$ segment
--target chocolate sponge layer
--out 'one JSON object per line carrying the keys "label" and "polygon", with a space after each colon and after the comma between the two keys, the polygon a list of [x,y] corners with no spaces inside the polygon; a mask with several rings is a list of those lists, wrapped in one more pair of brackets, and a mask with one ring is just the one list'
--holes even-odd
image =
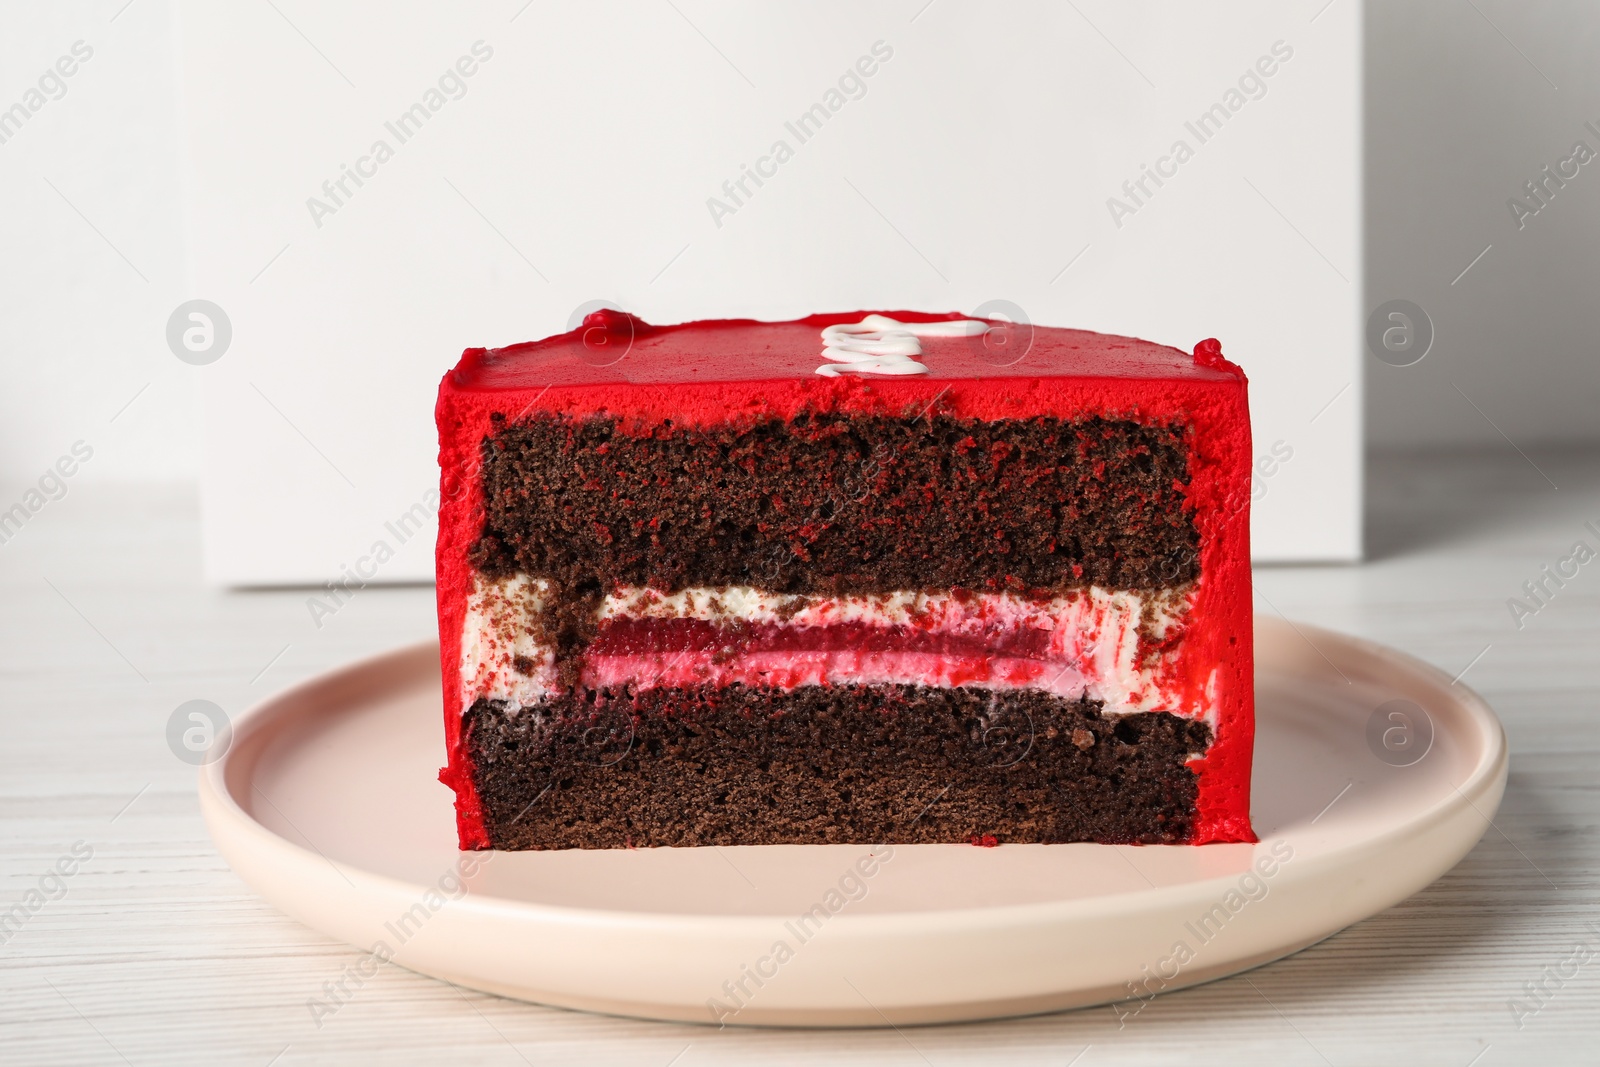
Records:
{"label": "chocolate sponge layer", "polygon": [[1104,418],[976,421],[932,413],[908,418],[823,414],[706,429],[657,426],[644,435],[622,432],[610,417],[569,418],[541,412],[513,423],[502,420],[481,445],[487,523],[471,557],[476,568],[496,577],[520,571],[552,579],[567,599],[582,599],[619,583],[674,590],[689,586],[751,585],[780,593],[869,593],[918,588],[965,588],[983,591],[1101,587],[1151,589],[1178,585],[1197,576],[1197,533],[1183,495],[1188,479],[1186,430]]}
{"label": "chocolate sponge layer", "polygon": [[1197,788],[1186,760],[1211,744],[1206,724],[1160,711],[1108,717],[1096,701],[1066,699],[1039,691],[882,685],[778,689],[735,686],[697,689],[574,690],[524,709],[481,700],[468,711],[464,728],[492,845],[500,850],[796,843],[963,842],[992,836],[998,842],[1182,843],[1191,837]]}

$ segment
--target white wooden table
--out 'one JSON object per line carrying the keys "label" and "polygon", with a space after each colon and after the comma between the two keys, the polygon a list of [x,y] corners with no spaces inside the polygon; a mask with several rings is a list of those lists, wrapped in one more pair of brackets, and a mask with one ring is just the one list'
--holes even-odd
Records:
{"label": "white wooden table", "polygon": [[[214,852],[197,811],[194,771],[168,751],[165,723],[178,703],[202,697],[236,712],[273,690],[347,660],[430,635],[434,624],[430,588],[368,588],[318,630],[304,604],[308,591],[219,592],[199,581],[196,497],[189,487],[108,490],[75,485],[0,549],[0,913],[22,902],[26,916],[0,933],[0,1063],[558,1063],[673,1065],[821,1062],[1111,1064],[1467,1064],[1600,1063],[1600,560],[1588,564],[1518,630],[1506,601],[1582,539],[1599,550],[1600,453],[1376,458],[1371,471],[1368,564],[1264,568],[1257,571],[1258,609],[1379,639],[1422,657],[1479,689],[1501,713],[1513,747],[1509,790],[1494,827],[1460,866],[1415,898],[1298,955],[1242,977],[1162,997],[1121,1029],[1109,1007],[1008,1022],[901,1031],[761,1032],[644,1023],[547,1009],[470,993],[389,965],[319,1029],[306,1004],[358,954],[281,916],[255,898]],[[1573,947],[1582,943],[1593,955],[1573,971]],[[1538,1010],[1516,1019],[1513,1000]]]}

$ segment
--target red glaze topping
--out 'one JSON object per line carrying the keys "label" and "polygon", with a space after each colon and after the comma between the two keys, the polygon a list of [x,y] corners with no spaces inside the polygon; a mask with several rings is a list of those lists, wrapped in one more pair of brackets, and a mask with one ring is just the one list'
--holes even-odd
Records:
{"label": "red glaze topping", "polygon": [[[828,325],[858,322],[870,314],[881,314],[902,322],[930,322],[963,319],[958,313],[933,314],[903,311],[820,314],[794,321],[708,320],[670,326],[652,326],[630,314],[604,309],[590,314],[577,329],[547,339],[495,349],[468,349],[451,375],[453,386],[464,391],[518,389],[568,385],[678,383],[812,377],[823,362],[821,330]],[[1103,378],[1208,380],[1225,375],[1243,378],[1237,367],[1220,358],[1220,345],[1213,358],[1191,357],[1176,349],[1126,337],[995,321],[996,330],[987,336],[921,339],[929,380],[1070,375]]]}
{"label": "red glaze topping", "polygon": [[1223,356],[1220,341],[1214,338],[1207,338],[1197,343],[1193,351],[1194,361],[1197,366],[1224,371],[1243,378],[1243,370]]}

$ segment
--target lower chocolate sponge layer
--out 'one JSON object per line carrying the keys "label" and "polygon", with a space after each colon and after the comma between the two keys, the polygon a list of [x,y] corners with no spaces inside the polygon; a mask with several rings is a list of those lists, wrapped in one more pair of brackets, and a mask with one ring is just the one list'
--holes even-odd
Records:
{"label": "lower chocolate sponge layer", "polygon": [[1212,741],[1208,725],[1161,711],[1108,717],[1099,702],[1067,699],[1038,691],[884,685],[776,689],[736,686],[696,689],[576,690],[523,709],[481,699],[468,710],[465,731],[492,847],[512,850],[796,843],[1072,842],[1183,843],[1192,833],[1198,782],[1185,761]]}

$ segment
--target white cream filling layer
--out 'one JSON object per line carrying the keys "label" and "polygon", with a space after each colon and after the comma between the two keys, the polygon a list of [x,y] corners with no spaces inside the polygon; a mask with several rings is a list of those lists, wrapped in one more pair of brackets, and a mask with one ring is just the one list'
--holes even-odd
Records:
{"label": "white cream filling layer", "polygon": [[[1187,606],[1187,595],[1173,590],[1153,597],[1129,591],[1108,591],[1097,587],[1040,601],[1008,594],[953,594],[946,592],[900,591],[885,594],[830,596],[773,593],[746,586],[692,587],[670,595],[647,587],[622,587],[605,598],[600,609],[601,621],[617,618],[689,619],[714,622],[777,623],[804,627],[856,622],[883,627],[910,626],[934,632],[979,636],[1022,627],[1059,633],[1063,638],[1092,620],[1113,622],[1119,631],[1132,631],[1135,638],[1142,623],[1155,641],[1163,639],[1169,627],[1180,620]],[[1134,654],[1132,643],[1124,643],[1123,652]]]}
{"label": "white cream filling layer", "polygon": [[[588,655],[584,678],[593,684],[677,685],[739,681],[781,685],[911,682],[920,684],[1039,688],[1070,697],[1085,695],[1118,712],[1167,710],[1214,720],[1212,691],[1201,697],[1199,706],[1184,707],[1170,680],[1174,651],[1159,652],[1157,645],[1186,617],[1193,595],[1189,588],[1150,594],[1094,588],[1036,600],[1009,594],[956,594],[913,591],[841,597],[778,594],[740,586],[691,588],[669,594],[645,587],[622,587],[605,596],[598,611],[600,622],[624,619],[696,620],[714,623],[771,624],[802,628],[852,623],[888,629],[902,627],[998,644],[1021,630],[1043,631],[1043,655],[982,657],[981,665],[928,653],[822,650],[815,652],[756,652],[718,656],[654,653],[634,655]],[[536,617],[550,588],[547,581],[520,575],[504,580],[477,578],[465,618],[460,671],[464,709],[479,697],[530,705],[556,687],[553,649],[535,640]]]}
{"label": "white cream filling layer", "polygon": [[463,628],[460,661],[463,711],[479,698],[509,701],[521,705],[532,704],[556,687],[555,648],[537,641],[533,634],[533,623],[549,590],[548,581],[520,575],[494,581],[477,574],[473,592],[469,595]]}

